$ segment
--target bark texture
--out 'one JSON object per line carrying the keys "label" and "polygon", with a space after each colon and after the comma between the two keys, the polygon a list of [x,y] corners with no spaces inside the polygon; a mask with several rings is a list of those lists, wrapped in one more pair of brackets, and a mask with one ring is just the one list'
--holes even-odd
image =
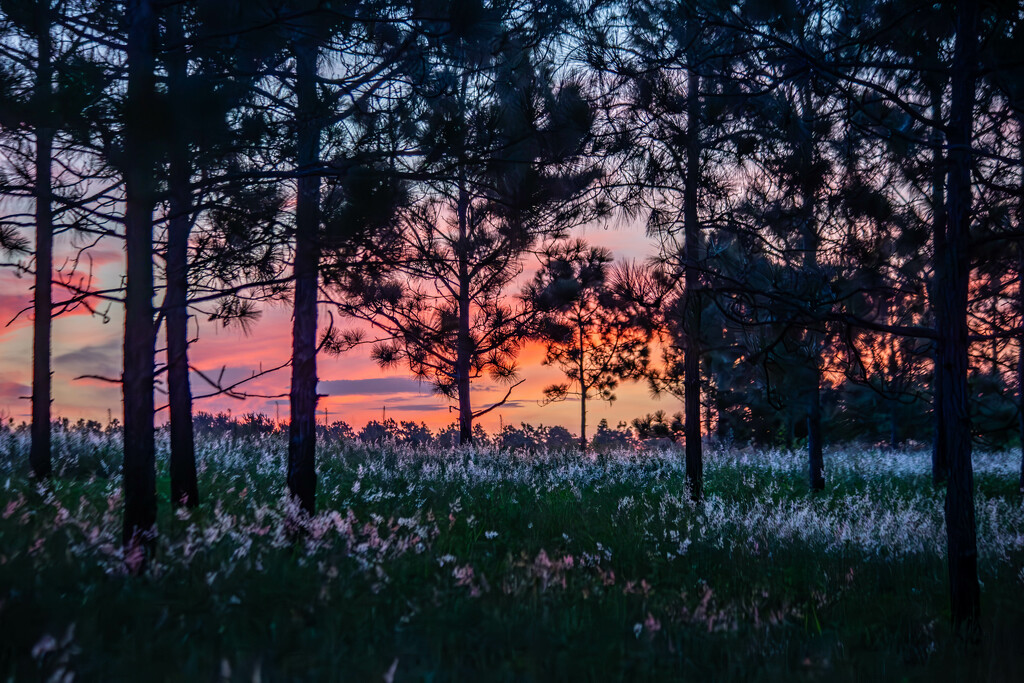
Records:
{"label": "bark texture", "polygon": [[123,479],[125,505],[123,539],[126,544],[133,545],[151,535],[156,519],[154,416],[154,363],[156,339],[153,312],[153,274],[152,243],[154,196],[154,159],[151,124],[154,102],[156,17],[150,0],[131,0],[128,4],[127,66],[128,70],[123,171],[126,195],[125,230],[126,254],[126,277],[123,385],[124,415],[124,446]]}
{"label": "bark texture", "polygon": [[684,198],[684,340],[685,344],[683,376],[684,394],[684,430],[686,471],[692,500],[698,501],[703,497],[703,460],[700,411],[701,393],[700,362],[700,310],[701,304],[699,266],[700,226],[697,206],[700,175],[700,128],[701,122],[700,77],[692,67],[688,72],[687,95],[687,141]]}
{"label": "bark texture", "polygon": [[[1019,484],[1019,492],[1024,495],[1024,337],[1018,340],[1018,409],[1019,431],[1021,446],[1021,462]],[[1018,116],[1018,122],[1021,172],[1021,182],[1018,209],[1018,230],[1024,229],[1024,116]],[[1018,242],[1018,303],[1021,319],[1024,320],[1024,242]]]}
{"label": "bark texture", "polygon": [[977,569],[977,549],[972,458],[972,442],[967,375],[968,369],[968,337],[967,310],[970,264],[969,246],[972,197],[971,178],[972,156],[971,149],[977,51],[977,32],[978,4],[964,3],[957,7],[957,31],[952,70],[952,94],[948,132],[947,237],[942,257],[938,293],[942,303],[938,331],[941,340],[942,396],[940,419],[948,450],[948,477],[945,506],[952,623],[958,631],[972,636],[977,632],[980,615],[980,592]]}
{"label": "bark texture", "polygon": [[808,388],[809,393],[807,418],[808,462],[809,485],[812,490],[821,490],[825,489],[823,454],[823,447],[821,425],[821,411],[820,388],[821,374],[816,365],[813,369],[812,379]]}
{"label": "bark texture", "polygon": [[33,310],[32,411],[30,461],[34,475],[40,479],[47,479],[52,473],[51,448],[51,410],[52,390],[51,369],[53,236],[52,192],[52,149],[55,132],[52,121],[52,80],[53,76],[49,0],[37,0],[38,32],[38,59],[35,88],[36,128],[35,188],[36,200],[35,211],[36,231],[35,265]]}
{"label": "bark texture", "polygon": [[191,388],[189,375],[187,290],[188,284],[188,245],[192,222],[191,168],[187,138],[180,124],[188,117],[186,95],[187,64],[181,5],[169,7],[166,16],[166,29],[168,42],[179,47],[169,52],[167,59],[168,93],[175,116],[175,126],[170,143],[169,168],[170,211],[166,260],[166,285],[164,308],[167,342],[167,359],[170,441],[170,497],[172,506],[184,505],[194,508],[199,502],[195,454]]}
{"label": "bark texture", "polygon": [[587,422],[586,418],[587,412],[587,399],[590,387],[586,379],[585,370],[585,365],[586,355],[585,350],[586,326],[581,324],[579,327],[578,336],[580,355],[578,367],[580,386],[580,417],[581,421],[580,434],[580,450],[583,455],[587,452],[587,443],[586,432]]}
{"label": "bark texture", "polygon": [[470,296],[469,247],[468,221],[469,195],[465,188],[465,179],[460,176],[460,190],[457,211],[459,230],[458,257],[458,325],[455,369],[459,409],[460,445],[471,444],[473,440],[472,429],[473,414],[471,399],[471,383],[473,343],[470,325],[471,320],[470,309],[471,305]]}
{"label": "bark texture", "polygon": [[[820,240],[814,211],[818,187],[812,183],[815,154],[813,135],[815,114],[813,96],[806,85],[801,92],[801,115],[804,121],[804,137],[800,145],[801,189],[801,221],[803,260],[802,266],[805,277],[815,278],[819,272],[817,256]],[[807,331],[805,340],[808,351],[806,374],[807,382],[805,388],[809,487],[816,491],[825,489],[824,474],[820,392],[821,380],[821,334],[812,328]],[[810,296],[818,296],[816,289],[806,293]]]}
{"label": "bark texture", "polygon": [[[945,187],[946,178],[945,157],[942,145],[943,137],[940,127],[936,126],[933,133],[932,191],[933,251],[937,262],[945,252],[947,221]],[[934,353],[933,390],[933,414],[935,422],[935,432],[932,451],[932,471],[933,483],[937,486],[945,482],[948,474],[948,451],[945,432],[942,427],[941,406],[943,402],[943,390],[942,339],[940,334],[936,341]],[[941,317],[942,298],[937,291],[940,286],[938,282],[938,268],[935,269],[935,279],[930,290],[931,306],[937,322]],[[931,95],[933,119],[941,124],[943,94],[941,86],[934,86]]]}
{"label": "bark texture", "polygon": [[[287,484],[290,493],[307,513],[314,514],[317,479],[315,457],[316,443],[315,422],[317,399],[316,339],[317,329],[317,302],[319,271],[319,248],[320,176],[302,173],[297,182],[294,276],[295,281],[294,300],[289,442]],[[317,74],[317,48],[301,37],[295,43],[297,98],[297,163],[300,168],[308,168],[318,161],[320,153],[320,125],[318,117]]]}

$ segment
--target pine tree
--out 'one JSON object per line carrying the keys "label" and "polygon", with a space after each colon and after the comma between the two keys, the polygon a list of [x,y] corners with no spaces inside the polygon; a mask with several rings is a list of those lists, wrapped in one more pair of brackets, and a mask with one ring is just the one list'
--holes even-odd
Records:
{"label": "pine tree", "polygon": [[616,398],[614,392],[621,379],[639,379],[646,374],[650,355],[649,342],[651,335],[641,310],[627,297],[619,296],[616,285],[621,276],[610,269],[611,253],[606,249],[588,246],[581,239],[553,246],[544,252],[540,269],[522,296],[527,305],[532,305],[540,314],[538,337],[547,348],[544,364],[557,366],[566,376],[567,382],[548,386],[544,391],[546,402],[561,401],[572,397],[580,400],[580,448],[583,453],[587,448],[586,426],[587,400],[596,398],[612,403]]}
{"label": "pine tree", "polygon": [[393,224],[397,227],[374,256],[376,272],[353,273],[339,284],[342,310],[369,323],[381,333],[372,355],[384,367],[406,362],[414,374],[430,381],[438,393],[458,400],[461,443],[473,441],[473,420],[501,405],[511,394],[511,387],[503,400],[483,409],[473,409],[472,383],[483,376],[514,385],[517,371],[514,361],[526,332],[527,312],[504,301],[503,293],[521,271],[523,259],[544,236],[561,235],[595,210],[580,199],[598,175],[593,160],[585,158],[593,115],[578,85],[569,79],[558,82],[544,52],[569,14],[565,6],[546,10],[509,3],[469,2],[457,6],[437,5],[418,30],[429,39],[423,66],[407,95],[415,102],[414,126],[405,125],[406,165],[401,174],[411,180],[410,201]]}

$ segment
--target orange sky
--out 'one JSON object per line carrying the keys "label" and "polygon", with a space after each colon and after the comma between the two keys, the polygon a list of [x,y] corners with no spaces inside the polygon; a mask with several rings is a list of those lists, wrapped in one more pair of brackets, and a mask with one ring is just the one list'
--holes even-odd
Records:
{"label": "orange sky", "polygon": [[[320,392],[328,396],[320,401],[320,419],[343,420],[357,428],[385,413],[393,419],[421,421],[434,429],[452,423],[457,418],[446,399],[432,394],[429,385],[417,383],[407,370],[382,371],[369,358],[369,349],[357,349],[337,358],[322,356],[319,362]],[[81,374],[116,376],[120,373],[122,313],[117,305],[110,307],[108,324],[83,310],[57,319],[54,324],[54,414],[75,419],[82,417],[106,422],[108,414],[119,418],[121,411],[120,386],[95,380],[73,380]],[[191,349],[192,363],[214,377],[225,367],[225,380],[244,377],[262,365],[265,369],[285,362],[290,352],[290,311],[285,305],[268,306],[249,334],[200,321],[200,339]],[[508,403],[479,421],[490,432],[496,431],[500,422],[507,424],[562,425],[577,433],[579,426],[579,405],[576,400],[541,406],[542,388],[562,378],[558,370],[542,366],[543,348],[533,343],[522,352],[519,362],[522,385],[515,389]],[[26,313],[0,331],[0,415],[28,421],[30,385],[31,369],[31,319]],[[660,408],[672,414],[680,409],[673,398],[652,399],[645,384],[623,383],[613,405],[592,401],[588,413],[588,434],[603,417],[613,425]],[[656,249],[639,226],[614,229],[592,228],[579,231],[586,239],[611,249],[616,258],[644,258]],[[242,401],[223,396],[197,401],[195,409],[210,412],[258,412],[287,419],[288,400],[255,398]],[[0,317],[5,325],[17,311],[31,303],[30,281],[3,270],[0,274]],[[98,247],[93,254],[94,273],[101,282],[118,282],[123,271],[123,254],[112,245]],[[245,385],[248,392],[269,395],[288,393],[289,369],[284,369]],[[482,408],[501,398],[507,389],[482,380],[474,385],[474,409]],[[193,391],[196,396],[209,392],[209,386],[193,374]]]}

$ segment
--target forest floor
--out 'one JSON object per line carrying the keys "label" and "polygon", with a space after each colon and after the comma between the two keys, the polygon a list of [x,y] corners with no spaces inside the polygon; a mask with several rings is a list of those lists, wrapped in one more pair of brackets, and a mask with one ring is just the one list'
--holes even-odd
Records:
{"label": "forest floor", "polygon": [[814,495],[807,490],[801,454],[713,449],[707,455],[705,501],[689,503],[680,454],[619,452],[591,462],[576,454],[534,455],[487,451],[419,452],[399,446],[325,445],[320,454],[319,516],[298,524],[282,497],[286,440],[282,435],[199,438],[202,505],[191,513],[170,510],[165,466],[158,475],[161,514],[154,558],[138,576],[129,574],[120,547],[119,436],[71,430],[55,433],[56,479],[44,489],[27,477],[27,435],[0,430],[0,677],[10,680],[355,681],[647,680],[1020,680],[1024,664],[1024,512],[1016,486],[1017,456],[980,453],[975,458],[984,637],[980,645],[966,645],[949,634],[942,494],[930,484],[928,453],[849,448],[827,452],[828,489]]}

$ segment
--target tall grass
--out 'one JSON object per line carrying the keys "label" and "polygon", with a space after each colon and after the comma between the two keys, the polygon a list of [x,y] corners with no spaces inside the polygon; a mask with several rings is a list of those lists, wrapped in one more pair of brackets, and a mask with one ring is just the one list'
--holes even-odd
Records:
{"label": "tall grass", "polygon": [[424,449],[334,441],[320,449],[320,515],[304,520],[283,496],[286,438],[276,434],[204,436],[197,445],[204,503],[192,513],[169,511],[165,468],[158,473],[162,502],[156,553],[141,575],[131,575],[120,545],[119,437],[117,431],[68,429],[55,432],[56,480],[40,488],[26,476],[27,435],[0,431],[0,674],[15,680],[377,680],[390,671],[396,680],[636,680],[672,678],[726,680],[960,680],[966,677],[1001,681],[1024,669],[1024,508],[1015,493],[1015,461],[997,452],[977,455],[979,567],[986,610],[986,641],[973,649],[949,638],[941,494],[928,483],[928,454],[851,448],[827,453],[829,490],[811,495],[804,486],[804,462],[798,453],[725,450],[708,453],[706,500],[690,503],[679,453],[621,450],[590,460],[576,454]]}

